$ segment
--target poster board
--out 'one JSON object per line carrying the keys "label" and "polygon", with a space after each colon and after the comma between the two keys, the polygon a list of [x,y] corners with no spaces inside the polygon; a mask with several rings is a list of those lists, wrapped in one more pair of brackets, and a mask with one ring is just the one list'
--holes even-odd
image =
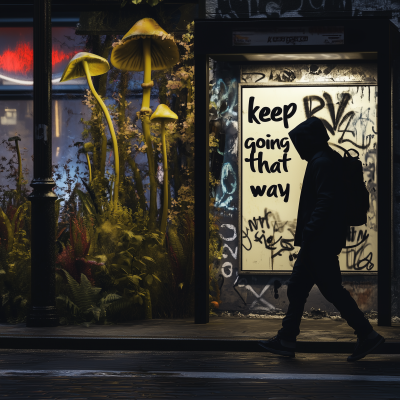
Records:
{"label": "poster board", "polygon": [[240,273],[291,273],[300,247],[294,247],[294,237],[300,193],[307,162],[301,159],[287,134],[295,127],[309,117],[314,116],[325,120],[330,138],[329,144],[342,155],[342,149],[357,149],[363,164],[364,176],[370,196],[370,209],[366,226],[349,227],[346,244],[339,257],[342,272],[359,273],[377,273],[377,259],[377,85],[321,85],[271,86],[250,84],[239,84],[239,136],[238,141],[239,181],[239,233],[239,251]]}

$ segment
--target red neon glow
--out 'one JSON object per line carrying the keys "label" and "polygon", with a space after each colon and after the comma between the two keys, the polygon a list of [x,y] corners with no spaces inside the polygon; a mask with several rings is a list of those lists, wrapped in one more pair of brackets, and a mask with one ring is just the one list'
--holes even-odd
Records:
{"label": "red neon glow", "polygon": [[[4,71],[17,73],[21,73],[25,75],[29,72],[33,71],[33,49],[29,43],[22,43],[17,44],[16,48],[13,50],[8,49],[3,52],[3,54],[0,54],[0,68]],[[61,50],[52,49],[52,65],[53,67],[58,64],[65,60],[71,59],[76,53],[75,50],[67,53]]]}

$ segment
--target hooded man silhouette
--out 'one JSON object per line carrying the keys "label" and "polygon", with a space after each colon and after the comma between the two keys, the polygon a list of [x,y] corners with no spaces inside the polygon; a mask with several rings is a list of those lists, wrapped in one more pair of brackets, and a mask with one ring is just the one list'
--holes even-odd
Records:
{"label": "hooded man silhouette", "polygon": [[289,132],[290,139],[302,159],[308,162],[303,181],[299,205],[294,245],[301,247],[290,278],[287,283],[288,309],[277,336],[269,340],[259,341],[260,345],[272,353],[294,357],[296,338],[300,332],[300,326],[305,304],[312,287],[316,284],[323,296],[337,308],[341,315],[354,330],[359,339],[354,353],[348,357],[348,361],[355,361],[364,357],[383,342],[384,338],[375,331],[347,290],[343,287],[338,255],[346,244],[347,225],[344,218],[345,202],[342,183],[343,169],[340,155],[328,145],[329,136],[321,120],[315,117],[311,117]]}
{"label": "hooded man silhouette", "polygon": [[312,252],[322,254],[327,252],[336,256],[346,244],[347,227],[344,218],[345,199],[342,190],[342,169],[341,156],[328,145],[329,136],[321,120],[315,117],[311,117],[289,132],[289,136],[294,146],[302,159],[308,162],[303,182],[298,212],[297,223],[294,245],[301,246],[301,255],[306,254],[312,247]]}

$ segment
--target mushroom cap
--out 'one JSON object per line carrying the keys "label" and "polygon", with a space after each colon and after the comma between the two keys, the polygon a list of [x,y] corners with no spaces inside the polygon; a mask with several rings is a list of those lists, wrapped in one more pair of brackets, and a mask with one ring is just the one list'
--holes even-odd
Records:
{"label": "mushroom cap", "polygon": [[101,75],[107,72],[110,68],[108,61],[102,57],[91,53],[85,52],[79,52],[71,59],[66,68],[59,82],[65,82],[65,81],[83,77],[86,77],[82,61],[87,61],[89,69],[91,76]]}
{"label": "mushroom cap", "polygon": [[10,142],[13,141],[18,142],[16,141],[21,141],[21,138],[18,136],[13,136],[15,137],[11,137],[7,140]]}
{"label": "mushroom cap", "polygon": [[85,142],[87,143],[83,143],[83,147],[79,148],[78,153],[85,153],[93,152],[94,148],[94,146],[92,142]]}
{"label": "mushroom cap", "polygon": [[84,142],[83,148],[84,148],[86,152],[92,152],[94,149],[94,144],[91,142],[86,142],[85,144]]}
{"label": "mushroom cap", "polygon": [[163,39],[167,33],[158,24],[153,18],[144,18],[133,25],[133,26],[122,39],[122,43],[114,48],[111,55],[111,62],[113,66],[121,70],[128,71],[144,71],[143,44],[143,39],[151,39],[151,70],[160,70],[168,68],[178,63],[180,58],[178,48],[174,41],[170,39]]}
{"label": "mushroom cap", "polygon": [[170,109],[167,105],[163,104],[160,104],[155,111],[150,117],[150,121],[158,123],[161,123],[162,121],[167,122],[172,122],[176,120],[178,120],[178,116],[172,111]]}

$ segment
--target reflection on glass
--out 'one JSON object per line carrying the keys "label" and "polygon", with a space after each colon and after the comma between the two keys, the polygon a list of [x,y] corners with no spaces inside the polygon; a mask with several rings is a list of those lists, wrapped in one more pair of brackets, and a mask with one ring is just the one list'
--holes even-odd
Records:
{"label": "reflection on glass", "polygon": [[1,125],[16,125],[17,123],[17,110],[15,109],[6,108],[4,111],[5,115],[1,117]]}
{"label": "reflection on glass", "polygon": [[[0,92],[5,89],[10,90],[14,86],[29,86],[33,85],[33,28],[29,27],[0,27]],[[65,86],[58,82],[67,63],[85,44],[82,37],[75,34],[75,28],[71,27],[52,27],[52,63],[53,75],[52,82],[55,89],[60,85]],[[74,82],[74,86],[79,85],[86,85],[83,79],[78,82]]]}

